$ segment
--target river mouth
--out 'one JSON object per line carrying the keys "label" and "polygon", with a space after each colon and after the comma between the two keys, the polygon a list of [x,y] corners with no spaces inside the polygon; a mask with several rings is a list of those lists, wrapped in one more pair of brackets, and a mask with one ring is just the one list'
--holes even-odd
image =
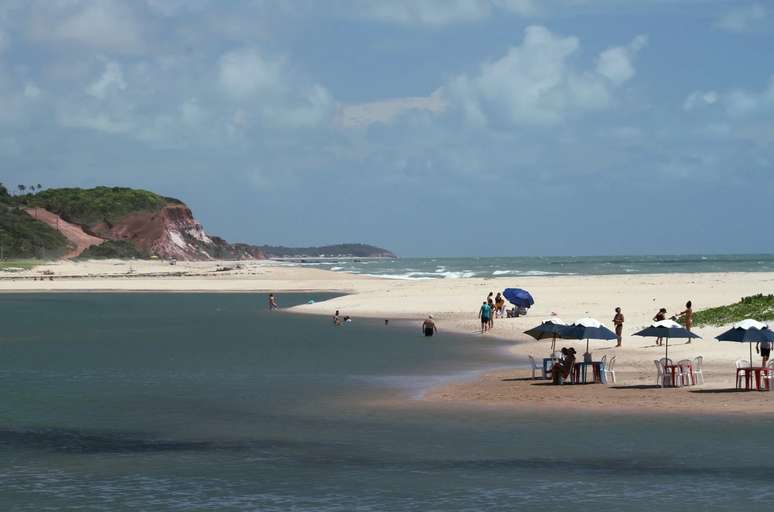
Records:
{"label": "river mouth", "polygon": [[[595,504],[601,495],[628,510],[650,510],[654,504],[672,503],[676,494],[707,510],[742,504],[753,510],[773,497],[768,477],[773,467],[766,448],[774,421],[712,418],[542,414],[477,407],[441,406],[417,399],[427,387],[519,361],[506,360],[501,341],[442,334],[427,340],[413,327],[360,319],[336,328],[330,318],[267,312],[265,294],[102,294],[0,295],[4,330],[0,343],[0,452],[2,456],[0,508],[7,510],[78,509],[99,510],[444,510],[509,509],[525,500],[537,500],[561,511],[577,503]],[[323,300],[329,295],[282,295],[281,305]]]}

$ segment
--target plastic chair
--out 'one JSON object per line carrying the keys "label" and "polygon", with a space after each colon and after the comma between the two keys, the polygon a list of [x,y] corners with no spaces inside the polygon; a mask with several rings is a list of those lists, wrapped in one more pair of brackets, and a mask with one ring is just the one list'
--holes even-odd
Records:
{"label": "plastic chair", "polygon": [[692,361],[688,359],[684,359],[677,362],[680,370],[680,374],[681,384],[685,386],[691,385],[695,383],[692,371]]}
{"label": "plastic chair", "polygon": [[746,360],[737,360],[735,364],[736,364],[736,388],[739,389],[742,387],[742,380],[746,381],[745,382],[745,388],[747,386],[748,377],[749,373],[740,370],[751,367],[750,362]]}
{"label": "plastic chair", "polygon": [[615,368],[616,356],[612,356],[607,364],[603,364],[603,369],[606,381],[609,382],[616,383],[616,377]]}
{"label": "plastic chair", "polygon": [[771,390],[772,381],[774,378],[774,360],[767,362],[766,367],[768,371],[762,373],[761,377],[764,390],[769,391]]}
{"label": "plastic chair", "polygon": [[663,363],[659,360],[654,360],[654,363],[657,369],[657,379],[656,384],[664,388],[665,382],[665,372]]}
{"label": "plastic chair", "polygon": [[[680,368],[678,367],[673,368],[667,371],[666,366],[674,366],[673,360],[669,358],[662,358],[658,360],[663,377],[662,387],[667,386],[672,386],[673,382],[676,387],[681,385],[682,381],[682,373]],[[674,371],[674,382],[672,379],[673,373]]]}
{"label": "plastic chair", "polygon": [[693,359],[693,376],[697,384],[704,384],[704,380],[702,368],[703,364],[703,356],[699,355]]}
{"label": "plastic chair", "polygon": [[530,365],[530,369],[532,370],[532,379],[535,380],[537,379],[536,375],[536,371],[538,371],[538,370],[542,372],[542,366],[538,366],[533,356],[529,355],[528,356],[529,361]]}

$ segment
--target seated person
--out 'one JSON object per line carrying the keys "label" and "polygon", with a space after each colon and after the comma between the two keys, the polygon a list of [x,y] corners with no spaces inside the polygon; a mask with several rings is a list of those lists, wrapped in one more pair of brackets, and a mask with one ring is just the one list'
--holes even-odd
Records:
{"label": "seated person", "polygon": [[561,350],[562,356],[560,360],[554,363],[552,370],[553,383],[560,384],[569,377],[574,365],[576,352],[574,348],[562,348]]}

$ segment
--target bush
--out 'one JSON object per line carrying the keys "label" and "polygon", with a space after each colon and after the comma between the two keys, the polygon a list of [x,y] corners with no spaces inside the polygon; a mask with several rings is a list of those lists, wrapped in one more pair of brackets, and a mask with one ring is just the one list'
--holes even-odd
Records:
{"label": "bush", "polygon": [[130,242],[123,240],[107,240],[101,244],[92,246],[79,255],[77,259],[81,260],[94,259],[148,259],[149,255],[141,251]]}
{"label": "bush", "polygon": [[774,295],[767,295],[760,294],[742,298],[739,302],[724,306],[699,311],[694,314],[694,325],[699,326],[719,326],[734,323],[748,318],[752,318],[761,321],[774,320]]}

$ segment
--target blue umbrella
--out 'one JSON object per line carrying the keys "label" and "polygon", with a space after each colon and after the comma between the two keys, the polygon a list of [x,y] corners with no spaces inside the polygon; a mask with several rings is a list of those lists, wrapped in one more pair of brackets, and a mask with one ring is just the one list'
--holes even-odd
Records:
{"label": "blue umbrella", "polygon": [[507,300],[513,304],[518,307],[527,308],[534,304],[534,299],[528,291],[518,288],[508,288],[504,290],[503,295]]}
{"label": "blue umbrella", "polygon": [[617,335],[598,321],[591,318],[583,318],[568,326],[562,334],[562,338],[579,340],[586,339],[587,343],[586,353],[589,352],[589,339],[606,340],[610,340],[617,339]]}
{"label": "blue umbrella", "polygon": [[650,326],[634,334],[637,336],[649,337],[666,338],[665,356],[668,360],[668,346],[670,338],[701,338],[701,337],[684,328],[683,326],[672,320],[665,320],[656,322]]}
{"label": "blue umbrella", "polygon": [[774,342],[774,331],[771,331],[766,324],[751,319],[747,319],[734,325],[733,328],[723,333],[715,338],[719,341],[727,341],[745,343],[750,343],[750,363],[752,366],[752,343],[765,342]]}
{"label": "blue umbrella", "polygon": [[555,343],[557,337],[561,338],[563,333],[569,328],[560,318],[552,318],[529,330],[524,332],[537,340],[541,340],[547,338],[552,338],[552,354],[555,350]]}

